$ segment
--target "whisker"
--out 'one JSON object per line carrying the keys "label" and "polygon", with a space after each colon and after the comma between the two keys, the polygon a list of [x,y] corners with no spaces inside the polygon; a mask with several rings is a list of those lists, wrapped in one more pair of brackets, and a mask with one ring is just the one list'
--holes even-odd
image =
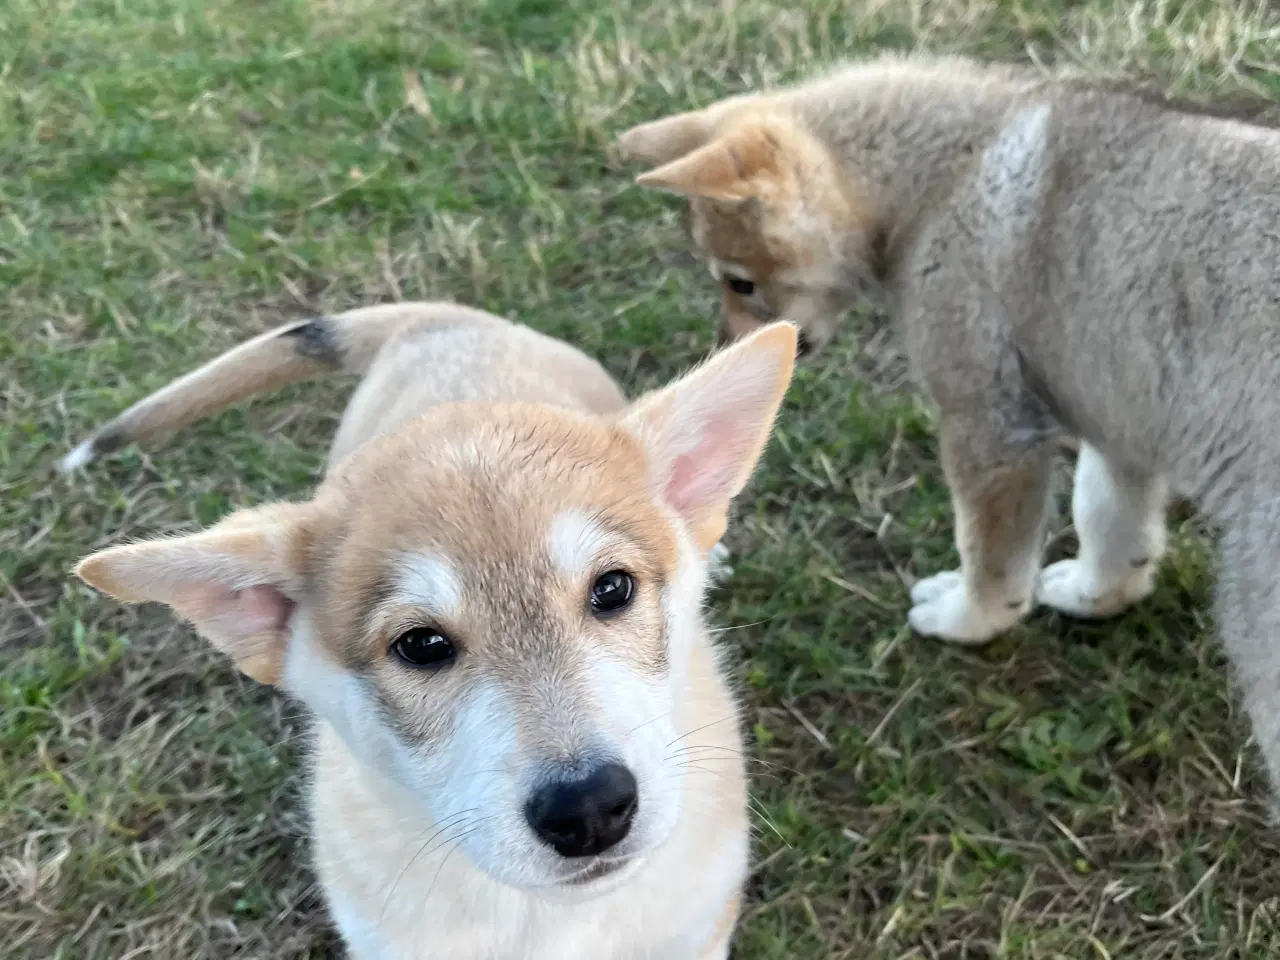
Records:
{"label": "whisker", "polygon": [[693,764],[680,765],[690,772],[702,773],[716,778],[724,782],[729,783],[735,782],[734,778],[730,777],[722,772],[713,770]]}
{"label": "whisker", "polygon": [[426,849],[436,838],[457,826],[459,821],[465,822],[467,815],[479,808],[471,808],[452,815],[441,823],[436,823],[434,831],[424,840],[415,853],[398,873],[388,893],[379,916],[379,923],[383,919],[396,889],[406,873],[422,855]]}
{"label": "whisker", "polygon": [[[723,772],[710,769],[694,764],[675,766],[669,769],[664,781],[668,783],[679,780],[692,774],[699,773],[717,777],[723,780],[728,776]],[[781,783],[780,778],[770,774],[766,774],[753,779],[760,781],[765,780],[776,783]]]}
{"label": "whisker", "polygon": [[428,852],[428,856],[449,844],[454,842],[462,837],[469,836],[495,817],[490,816],[481,818],[466,825],[462,834],[441,840]]}
{"label": "whisker", "polygon": [[777,618],[776,616],[749,623],[712,628],[707,631],[710,635],[715,636],[735,630],[747,629],[768,624]]}
{"label": "whisker", "polygon": [[[687,804],[686,809],[700,816],[705,816],[717,818],[730,810],[725,798],[703,796],[698,798],[700,802]],[[749,816],[747,820],[747,829],[752,839],[758,839],[765,836],[768,831],[764,830],[755,816]]]}
{"label": "whisker", "polygon": [[[785,772],[798,775],[798,771],[760,758],[729,750],[718,754],[709,752],[715,747],[700,748],[704,751],[695,754],[684,751],[680,751],[664,756],[664,763],[675,761],[697,760],[720,761],[737,760],[746,765],[755,765],[751,769],[756,769],[776,778],[779,774]],[[755,775],[761,775],[758,771]]]}
{"label": "whisker", "polygon": [[730,777],[731,773],[729,770],[715,770],[710,767],[703,766],[704,763],[713,763],[727,758],[703,757],[670,764],[670,767],[676,769],[684,769],[703,770],[709,773],[714,773],[719,776],[724,777]]}
{"label": "whisker", "polygon": [[748,806],[760,819],[760,820],[772,830],[787,848],[793,847],[777,826],[764,810],[759,801],[752,797],[748,796]]}
{"label": "whisker", "polygon": [[670,747],[692,735],[722,723],[729,722],[735,722],[738,718],[732,715],[724,717],[701,726],[689,731],[666,744],[665,747]]}
{"label": "whisker", "polygon": [[724,744],[695,744],[683,747],[668,754],[672,757],[699,750],[715,750],[733,753],[746,756],[746,751],[736,749],[731,746]]}
{"label": "whisker", "polygon": [[659,713],[649,720],[645,721],[627,732],[626,737],[629,737],[644,727],[661,720],[668,716],[668,712],[664,711]]}
{"label": "whisker", "polygon": [[[759,800],[748,793],[746,800],[748,809],[757,818],[789,848],[793,847],[765,810]],[[719,772],[700,767],[695,764],[690,764],[690,768],[696,771],[724,778]],[[710,800],[714,804],[717,798],[708,798],[702,795],[696,799],[704,801]],[[698,809],[696,804],[690,804],[689,809]],[[710,809],[714,810],[714,806]]]}
{"label": "whisker", "polygon": [[[739,751],[727,746],[715,745],[700,745],[683,748],[666,755],[665,759],[672,760],[690,754],[694,751],[721,751],[717,756],[721,758],[730,757],[740,758],[745,762],[749,762],[768,767],[778,766],[770,761],[750,755],[744,751]],[[706,756],[703,752],[699,757]]]}
{"label": "whisker", "polygon": [[433,889],[448,859],[461,845],[465,839],[480,829],[484,822],[491,818],[485,818],[452,840],[453,845],[442,860],[423,898],[424,902]]}
{"label": "whisker", "polygon": [[685,754],[669,756],[663,758],[664,765],[677,765],[692,761],[703,760],[711,762],[734,762],[741,763],[743,758],[731,754],[725,755],[706,752],[692,755]]}

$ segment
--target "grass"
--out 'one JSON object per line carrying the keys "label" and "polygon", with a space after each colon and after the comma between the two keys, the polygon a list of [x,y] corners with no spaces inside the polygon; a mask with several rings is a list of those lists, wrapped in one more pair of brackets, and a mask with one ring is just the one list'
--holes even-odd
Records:
{"label": "grass", "polygon": [[[1279,96],[1280,20],[1264,1],[978,0],[674,0],[670,3],[527,0],[8,0],[0,25],[0,576],[0,924],[5,958],[316,957],[339,955],[309,874],[296,775],[305,722],[295,706],[239,677],[161,610],[125,608],[90,593],[67,574],[75,558],[111,540],[207,524],[235,506],[303,493],[314,480],[343,399],[333,384],[293,390],[206,421],[150,453],[132,449],[68,481],[52,477],[51,462],[91,426],[225,347],[282,319],[394,298],[451,297],[507,314],[580,344],[637,391],[688,365],[710,345],[714,292],[684,252],[676,202],[633,189],[603,147],[626,124],[878,48],[917,46],[1066,64],[1099,75],[1144,77],[1195,97]],[[763,812],[739,952],[742,958],[1248,958],[1280,951],[1280,845],[1259,804],[1264,785],[1208,619],[1212,556],[1194,518],[1181,517],[1156,597],[1118,622],[1082,626],[1044,615],[984,650],[956,650],[906,633],[904,575],[951,565],[950,520],[928,416],[906,387],[889,328],[864,315],[823,361],[802,370],[732,538],[737,574],[714,600],[747,690]]]}

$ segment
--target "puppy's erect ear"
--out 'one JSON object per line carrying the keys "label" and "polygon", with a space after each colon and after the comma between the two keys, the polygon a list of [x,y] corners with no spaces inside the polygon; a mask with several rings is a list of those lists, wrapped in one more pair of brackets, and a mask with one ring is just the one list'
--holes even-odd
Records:
{"label": "puppy's erect ear", "polygon": [[684,195],[723,201],[739,201],[770,196],[791,173],[792,166],[784,131],[769,123],[752,123],[732,130],[685,155],[636,178],[637,185],[665,190]]}
{"label": "puppy's erect ear", "polygon": [[241,671],[261,683],[279,683],[294,607],[303,587],[302,578],[305,505],[279,504],[238,512],[205,532],[182,537],[160,539],[111,547],[84,558],[74,572],[89,585],[120,600],[132,603],[151,601],[167,604],[217,648],[232,657]]}
{"label": "puppy's erect ear", "polygon": [[623,158],[642,160],[651,163],[664,163],[682,156],[704,145],[712,136],[714,129],[713,121],[708,111],[695,111],[674,115],[633,127],[619,136],[614,145]]}
{"label": "puppy's erect ear", "polygon": [[762,453],[793,373],[798,330],[788,322],[777,322],[764,327],[714,355],[709,361],[675,382],[638,400],[622,414],[622,425],[641,440],[647,456],[651,481],[666,503],[684,519],[700,549],[709,550],[725,533],[729,503],[746,485]]}

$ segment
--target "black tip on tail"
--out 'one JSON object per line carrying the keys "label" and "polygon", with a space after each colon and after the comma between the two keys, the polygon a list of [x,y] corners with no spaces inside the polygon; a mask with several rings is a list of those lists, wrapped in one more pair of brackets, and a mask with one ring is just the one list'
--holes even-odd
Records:
{"label": "black tip on tail", "polygon": [[294,348],[300,356],[336,369],[342,368],[341,350],[334,334],[332,322],[328,317],[320,317],[301,322],[281,332],[281,336],[289,338],[294,342]]}
{"label": "black tip on tail", "polygon": [[86,465],[101,456],[115,451],[125,445],[126,438],[119,428],[108,425],[80,444],[57,463],[59,471],[65,473],[71,472]]}

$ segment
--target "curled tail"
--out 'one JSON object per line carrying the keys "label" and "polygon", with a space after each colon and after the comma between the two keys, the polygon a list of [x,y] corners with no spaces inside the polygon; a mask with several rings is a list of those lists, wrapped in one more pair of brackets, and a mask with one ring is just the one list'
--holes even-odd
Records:
{"label": "curled tail", "polygon": [[139,401],[100,428],[58,462],[60,471],[71,471],[128,444],[173,431],[196,420],[218,412],[252,396],[332,372],[365,374],[383,345],[394,336],[410,329],[446,326],[461,321],[475,321],[476,312],[445,304],[391,304],[348,311],[338,315],[295,322],[272,330],[235,347]]}

